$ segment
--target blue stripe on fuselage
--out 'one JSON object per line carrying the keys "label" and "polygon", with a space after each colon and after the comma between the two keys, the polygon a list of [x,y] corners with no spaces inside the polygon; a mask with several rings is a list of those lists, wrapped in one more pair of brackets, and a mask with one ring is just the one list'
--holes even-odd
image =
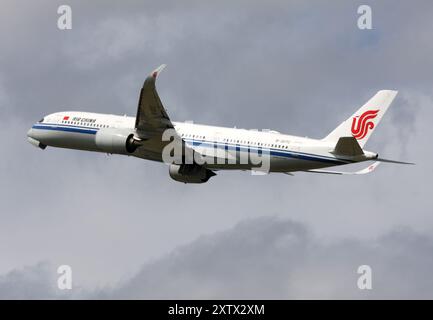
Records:
{"label": "blue stripe on fuselage", "polygon": [[48,130],[57,131],[72,132],[77,133],[92,134],[96,134],[98,130],[98,129],[89,128],[73,126],[69,126],[61,125],[63,126],[55,125],[36,124],[31,128],[35,129]]}
{"label": "blue stripe on fuselage", "polygon": [[270,156],[275,156],[288,158],[292,158],[311,161],[316,161],[337,164],[346,164],[352,162],[348,160],[342,160],[335,158],[304,153],[299,152],[295,152],[287,150],[283,150],[271,148],[260,148],[252,146],[225,143],[211,142],[203,140],[199,140],[185,139],[189,143],[190,143],[194,146],[206,146],[211,148],[215,146],[228,149],[239,151],[242,149],[245,151],[251,150],[255,150],[259,154],[265,152],[269,152]]}
{"label": "blue stripe on fuselage", "polygon": [[[213,148],[214,146],[227,148],[228,149],[239,151],[242,149],[243,151],[254,150],[260,154],[267,151],[272,156],[298,159],[302,160],[323,162],[335,164],[340,164],[351,163],[351,161],[342,160],[330,157],[314,155],[315,154],[310,154],[270,148],[259,148],[254,146],[234,144],[213,142],[211,141],[201,140],[183,139],[194,146],[205,146]],[[88,128],[80,126],[49,124],[41,124],[43,123],[33,125],[32,129],[37,129],[59,131],[89,134],[95,135],[100,128]]]}

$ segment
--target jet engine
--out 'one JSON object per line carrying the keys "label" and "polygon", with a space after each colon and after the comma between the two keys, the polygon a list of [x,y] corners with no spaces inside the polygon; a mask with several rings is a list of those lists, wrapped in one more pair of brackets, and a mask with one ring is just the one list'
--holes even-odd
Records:
{"label": "jet engine", "polygon": [[169,174],[171,178],[177,181],[185,183],[204,183],[208,181],[211,177],[216,175],[214,172],[199,165],[193,164],[184,164],[180,165],[172,164],[169,167]]}
{"label": "jet engine", "polygon": [[104,152],[116,154],[129,154],[134,152],[140,145],[140,140],[137,139],[132,131],[128,129],[122,129],[109,128],[105,129],[100,129],[97,133],[95,139],[96,146],[102,151]]}

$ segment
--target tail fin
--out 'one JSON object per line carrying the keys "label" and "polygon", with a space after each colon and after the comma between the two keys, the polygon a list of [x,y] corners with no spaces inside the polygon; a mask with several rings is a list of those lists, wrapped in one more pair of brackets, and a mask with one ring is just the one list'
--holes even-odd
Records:
{"label": "tail fin", "polygon": [[394,99],[398,92],[391,90],[382,90],[377,92],[375,96],[374,96],[348,119],[331,132],[324,140],[333,141],[337,142],[340,137],[352,137],[356,138],[360,146],[363,147],[380,121],[382,117]]}

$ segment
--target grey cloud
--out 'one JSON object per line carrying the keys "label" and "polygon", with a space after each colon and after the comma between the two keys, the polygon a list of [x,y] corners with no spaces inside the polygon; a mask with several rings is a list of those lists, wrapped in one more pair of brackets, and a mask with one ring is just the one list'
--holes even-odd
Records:
{"label": "grey cloud", "polygon": [[[94,291],[76,287],[69,293],[63,293],[53,287],[54,271],[44,264],[13,271],[0,277],[0,298],[23,298],[158,299],[345,299],[351,298],[356,299],[431,299],[433,295],[433,281],[430,276],[433,265],[433,238],[428,234],[421,234],[407,228],[398,228],[378,238],[364,241],[354,238],[347,238],[339,241],[325,242],[319,238],[304,224],[277,217],[262,217],[243,221],[228,230],[200,237],[188,244],[177,248],[163,257],[147,263],[130,279],[114,286],[102,286]],[[360,265],[369,265],[372,269],[373,290],[358,290],[357,283],[359,275],[357,271]]]}
{"label": "grey cloud", "polygon": [[0,275],[0,299],[52,299],[62,296],[57,293],[55,285],[56,285],[54,273],[55,269],[52,271],[48,262],[42,262],[33,266],[27,266],[19,269],[13,270],[4,275]]}
{"label": "grey cloud", "polygon": [[[24,299],[36,300],[45,299],[78,299],[88,297],[89,293],[82,287],[78,284],[75,284],[71,290],[67,289],[59,289],[57,281],[61,275],[57,273],[57,267],[53,263],[46,261],[35,264],[14,269],[0,276],[0,300],[7,299],[7,300]],[[72,272],[72,281],[74,278],[74,272]]]}
{"label": "grey cloud", "polygon": [[[177,249],[164,258],[144,266],[137,275],[119,288],[115,289],[108,297],[135,298],[172,298],[181,299],[207,298],[230,299],[235,298],[295,299],[366,298],[370,299],[391,298],[412,298],[431,299],[433,295],[433,281],[429,275],[433,267],[433,259],[431,255],[433,247],[433,238],[428,235],[423,235],[406,228],[399,228],[375,240],[361,241],[351,238],[336,242],[324,243],[308,230],[305,225],[288,220],[277,218],[266,217],[244,221],[229,230],[200,238],[188,245]],[[357,286],[358,266],[367,264],[372,267],[373,273],[373,290],[360,291]]]}

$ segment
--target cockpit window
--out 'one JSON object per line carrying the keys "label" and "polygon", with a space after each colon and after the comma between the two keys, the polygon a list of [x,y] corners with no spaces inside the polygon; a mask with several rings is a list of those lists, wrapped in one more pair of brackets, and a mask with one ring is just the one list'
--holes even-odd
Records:
{"label": "cockpit window", "polygon": [[44,119],[43,117],[42,119],[37,122],[41,123],[45,120]]}

